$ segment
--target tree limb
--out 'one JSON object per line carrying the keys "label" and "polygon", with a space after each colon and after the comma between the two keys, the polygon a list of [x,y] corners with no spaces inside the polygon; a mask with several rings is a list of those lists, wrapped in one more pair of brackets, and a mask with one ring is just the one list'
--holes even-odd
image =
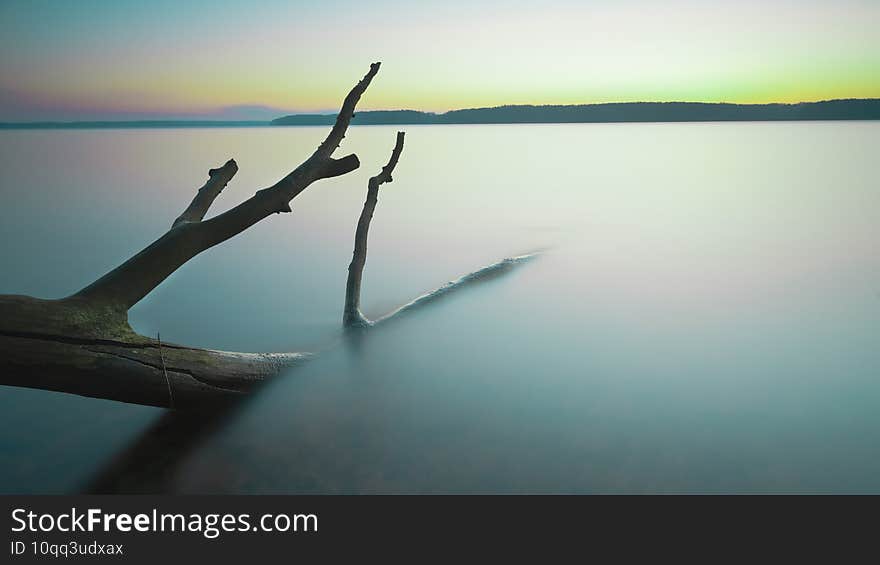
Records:
{"label": "tree limb", "polygon": [[352,260],[349,266],[343,317],[343,327],[370,325],[370,321],[364,317],[360,309],[360,299],[362,276],[366,260],[368,233],[373,214],[377,203],[379,187],[383,184],[392,182],[392,173],[397,164],[404,145],[404,132],[398,132],[395,145],[388,163],[384,166],[379,174],[369,179],[367,196],[356,228],[355,243]]}
{"label": "tree limb", "polygon": [[115,269],[73,295],[74,298],[110,304],[121,310],[130,308],[195,255],[236,235],[273,213],[290,212],[290,201],[316,180],[338,176],[357,169],[360,164],[356,154],[333,160],[331,156],[342,140],[354,114],[355,106],[379,69],[380,63],[373,63],[368,74],[348,93],[332,130],[311,157],[274,185],[259,191],[252,197],[234,208],[209,220],[201,220],[213,201],[237,169],[233,160],[216,171],[169,231],[149,246]]}
{"label": "tree limb", "polygon": [[196,222],[201,221],[214,201],[238,170],[235,160],[231,159],[221,167],[209,170],[209,178],[205,185],[199,189],[195,197],[185,211],[172,223],[172,228],[186,222]]}

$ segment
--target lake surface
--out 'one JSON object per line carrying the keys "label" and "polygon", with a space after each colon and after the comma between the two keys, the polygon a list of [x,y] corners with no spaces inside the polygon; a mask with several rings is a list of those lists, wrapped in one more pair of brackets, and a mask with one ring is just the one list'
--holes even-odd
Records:
{"label": "lake surface", "polygon": [[[363,167],[351,175],[316,183],[293,201],[293,214],[277,215],[189,262],[129,313],[135,330],[183,344],[244,351],[313,351],[316,359],[287,373],[205,433],[172,421],[153,450],[142,448],[165,411],[55,393],[0,387],[0,488],[4,492],[76,492],[103,476],[125,491],[345,493],[852,492],[880,493],[880,252],[880,190],[877,163],[880,122],[406,126],[406,146],[392,184],[383,186],[371,230],[362,304],[367,315],[378,316],[445,282],[508,256],[545,248],[539,258],[360,335],[344,336],[340,326],[345,277],[367,181],[386,162],[396,127],[354,127],[340,152],[358,152]],[[241,170],[214,205],[224,211],[284,175],[317,147],[327,128],[0,131],[0,292],[59,298],[89,283],[163,233],[203,183],[208,170],[235,156]],[[119,471],[121,453],[153,462],[141,475]]]}

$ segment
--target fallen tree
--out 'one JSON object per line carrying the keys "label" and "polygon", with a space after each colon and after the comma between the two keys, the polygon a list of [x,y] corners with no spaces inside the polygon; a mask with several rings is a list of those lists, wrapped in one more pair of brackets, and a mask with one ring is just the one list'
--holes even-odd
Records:
{"label": "fallen tree", "polygon": [[355,154],[336,159],[332,156],[344,137],[358,102],[378,71],[380,63],[373,63],[368,73],[348,92],[330,134],[310,157],[273,186],[257,191],[254,196],[228,211],[204,221],[210,206],[239,169],[233,159],[210,171],[208,180],[164,235],[114,270],[67,298],[49,300],[17,295],[0,295],[0,384],[57,391],[140,404],[181,409],[200,408],[224,404],[252,390],[255,385],[307,357],[305,353],[245,353],[218,351],[171,344],[135,333],[128,323],[128,310],[192,257],[242,232],[273,213],[291,212],[290,201],[315,181],[345,174],[361,166]]}
{"label": "fallen tree", "polygon": [[[309,158],[271,187],[257,191],[254,196],[230,210],[209,219],[204,219],[215,199],[239,170],[234,159],[208,172],[208,179],[162,237],[115,269],[69,297],[51,300],[19,295],[0,295],[0,385],[19,386],[181,410],[213,409],[231,404],[267,379],[310,357],[310,353],[247,353],[219,351],[173,344],[137,334],[128,324],[128,310],[191,258],[251,227],[273,213],[291,212],[290,201],[317,180],[343,175],[361,166],[355,154],[336,159],[332,157],[345,135],[359,100],[380,68],[375,62],[363,79],[354,86],[345,99],[331,132]],[[347,328],[366,328],[428,303],[454,289],[506,271],[535,255],[509,258],[475,271],[421,296],[377,320],[369,321],[360,311],[361,282],[366,259],[368,233],[381,185],[392,182],[392,175],[403,149],[404,133],[399,131],[389,160],[379,174],[369,179],[366,200],[357,226],[353,256],[348,275],[342,325]]]}

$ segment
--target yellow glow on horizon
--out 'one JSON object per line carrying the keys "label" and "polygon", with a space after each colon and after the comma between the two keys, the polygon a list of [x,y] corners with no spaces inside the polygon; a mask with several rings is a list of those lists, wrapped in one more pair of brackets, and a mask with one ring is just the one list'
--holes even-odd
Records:
{"label": "yellow glow on horizon", "polygon": [[48,28],[7,25],[7,40],[0,32],[0,60],[5,68],[0,90],[13,93],[13,103],[26,107],[121,112],[203,113],[236,105],[264,105],[284,111],[332,112],[374,59],[383,61],[383,69],[361,103],[361,109],[411,109],[440,112],[452,109],[518,104],[574,104],[638,101],[685,101],[755,103],[813,101],[837,98],[880,98],[880,3],[861,0],[781,0],[771,3],[748,0],[737,2],[674,0],[662,3],[636,0],[574,2],[553,0],[553,6],[488,1],[471,4],[429,2],[419,8],[384,0],[369,11],[352,4],[344,10],[282,5],[255,11],[238,4],[212,15],[176,13],[173,18],[156,12],[134,13],[135,8],[117,8],[111,23],[82,19],[79,32],[68,22],[79,14],[41,14],[35,25],[53,15],[73,38],[43,37]]}

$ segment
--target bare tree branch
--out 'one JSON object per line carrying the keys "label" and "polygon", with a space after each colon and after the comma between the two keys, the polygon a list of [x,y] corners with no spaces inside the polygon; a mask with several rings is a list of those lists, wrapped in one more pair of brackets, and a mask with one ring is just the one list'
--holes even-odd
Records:
{"label": "bare tree branch", "polygon": [[273,186],[258,191],[254,196],[232,209],[209,220],[200,221],[216,196],[237,168],[232,160],[212,176],[187,209],[169,231],[149,246],[123,264],[75,294],[74,298],[110,304],[120,310],[126,310],[138,302],[182,265],[197,254],[238,234],[273,213],[290,212],[290,201],[316,180],[342,175],[358,168],[360,164],[356,154],[333,160],[331,156],[342,140],[354,114],[355,106],[379,69],[380,63],[374,63],[363,79],[359,81],[346,97],[334,127],[312,156]]}
{"label": "bare tree branch", "polygon": [[340,144],[345,135],[347,128],[354,115],[355,108],[362,95],[370,83],[373,78],[379,70],[381,63],[377,62],[372,64],[369,71],[366,75],[349,93],[346,97],[343,103],[333,128],[325,140],[319,147],[314,156],[321,158],[329,158],[335,150]]}
{"label": "bare tree branch", "polygon": [[541,250],[530,253],[506,258],[483,267],[475,271],[468,273],[418,297],[369,323],[374,326],[381,324],[406,314],[442,298],[448,294],[479,283],[493,279],[509,272],[514,268],[538,257],[542,252]]}
{"label": "bare tree branch", "polygon": [[238,166],[234,160],[230,159],[222,167],[209,170],[209,178],[205,185],[199,189],[195,197],[185,211],[172,223],[172,228],[176,227],[180,224],[187,222],[196,222],[201,221],[214,201],[238,170]]}
{"label": "bare tree branch", "polygon": [[392,172],[396,166],[403,149],[405,132],[398,132],[395,145],[388,163],[384,166],[379,174],[369,179],[367,195],[356,230],[354,251],[352,260],[349,266],[343,317],[343,325],[347,327],[369,325],[370,323],[363,315],[360,310],[360,299],[362,276],[366,261],[368,233],[373,214],[377,203],[379,187],[383,184],[392,182]]}

